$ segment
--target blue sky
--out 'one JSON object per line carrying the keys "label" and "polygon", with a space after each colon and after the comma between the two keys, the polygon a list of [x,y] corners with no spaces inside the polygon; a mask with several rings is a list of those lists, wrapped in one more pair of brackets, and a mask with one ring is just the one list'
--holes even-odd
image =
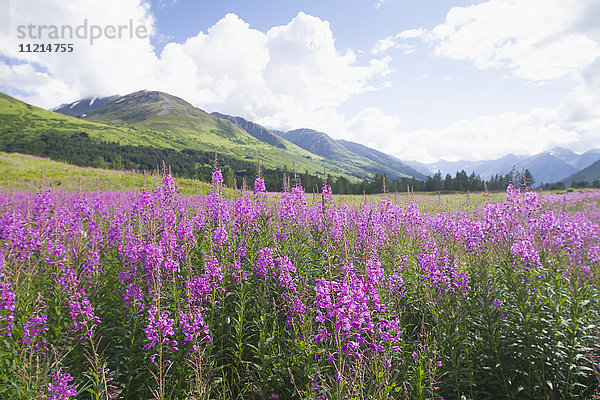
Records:
{"label": "blue sky", "polygon": [[[386,79],[394,84],[375,92],[370,92],[350,99],[339,108],[348,114],[357,113],[366,105],[373,104],[386,113],[401,115],[404,129],[442,128],[458,119],[469,118],[488,113],[500,113],[508,109],[519,112],[526,112],[534,101],[537,106],[556,106],[559,100],[567,94],[571,86],[568,80],[540,86],[525,85],[521,79],[499,79],[499,71],[480,71],[469,63],[445,60],[431,55],[426,48],[420,48],[410,55],[404,55],[398,50],[393,55],[396,74]],[[473,5],[479,1],[385,1],[377,8],[377,1],[364,1],[342,4],[337,1],[203,1],[179,0],[174,3],[161,0],[151,2],[159,34],[152,40],[155,47],[159,52],[168,41],[182,42],[201,31],[205,32],[227,13],[234,13],[255,29],[266,31],[274,26],[286,24],[300,12],[316,16],[330,23],[338,50],[353,49],[357,54],[357,63],[368,62],[373,45],[379,40],[405,30],[424,27],[430,29],[443,22],[451,7]]]}
{"label": "blue sky", "polygon": [[[314,128],[335,137],[356,141],[405,159],[422,161],[496,158],[508,153],[533,154],[559,145],[580,152],[600,146],[600,27],[594,21],[600,20],[600,5],[593,0],[560,1],[556,0],[416,1],[397,0],[333,1],[287,1],[87,0],[69,4],[57,1],[11,0],[1,19],[6,22],[0,49],[0,90],[31,103],[48,108],[84,97],[123,94],[142,89],[161,90],[181,97],[204,110],[239,115],[275,129]],[[85,20],[102,28],[132,21],[149,29],[148,38],[99,39],[91,45],[86,39],[64,38],[76,48],[72,54],[27,54],[16,51],[19,44],[37,42],[31,38],[16,38],[18,25],[79,25]],[[46,42],[61,42],[47,37]]]}

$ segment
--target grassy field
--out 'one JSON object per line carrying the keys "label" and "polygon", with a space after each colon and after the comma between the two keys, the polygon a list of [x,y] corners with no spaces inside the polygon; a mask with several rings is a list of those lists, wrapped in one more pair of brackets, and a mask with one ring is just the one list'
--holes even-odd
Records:
{"label": "grassy field", "polygon": [[[93,168],[83,168],[55,161],[45,158],[15,153],[0,152],[0,189],[14,191],[37,192],[44,188],[51,189],[58,189],[66,191],[129,191],[150,190],[160,186],[161,182],[160,176],[156,171],[150,172],[119,171]],[[208,184],[197,180],[182,178],[176,180],[182,194],[186,195],[207,194],[210,188]]]}
{"label": "grassy field", "polygon": [[[44,187],[51,189],[61,189],[67,191],[88,191],[97,190],[132,191],[157,188],[162,183],[157,172],[120,171],[94,168],[83,168],[45,158],[16,153],[0,152],[0,189],[36,192]],[[459,194],[417,193],[389,193],[370,196],[354,195],[335,195],[335,200],[357,209],[367,199],[378,206],[383,199],[406,205],[418,203],[423,211],[432,213],[474,209],[486,202],[499,202],[505,198],[505,193],[467,193]],[[192,179],[182,178],[175,178],[182,195],[191,196],[198,194],[203,195],[209,193],[210,187],[207,183]],[[306,198],[309,205],[321,202],[321,194],[308,193]],[[224,195],[231,198],[240,197],[240,193],[224,188]],[[281,193],[272,193],[268,196],[275,202],[279,201]]]}
{"label": "grassy field", "polygon": [[26,155],[0,153],[0,353],[0,398],[29,399],[330,399],[580,399],[600,395],[598,332],[600,324],[600,191],[541,194],[510,187],[506,194],[382,194],[368,197],[331,195],[330,190],[306,195],[299,186],[289,193],[235,192],[222,187],[222,176],[215,172],[212,185],[170,177],[76,167]]}

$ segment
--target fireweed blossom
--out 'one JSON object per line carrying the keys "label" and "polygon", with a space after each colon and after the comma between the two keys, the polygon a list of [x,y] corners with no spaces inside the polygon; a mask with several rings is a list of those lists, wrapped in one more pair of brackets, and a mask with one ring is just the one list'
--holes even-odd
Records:
{"label": "fireweed blossom", "polygon": [[263,178],[259,176],[255,179],[254,186],[254,193],[257,194],[261,194],[266,193],[266,187],[265,183],[264,178]]}
{"label": "fireweed blossom", "polygon": [[45,353],[47,350],[47,342],[41,337],[48,331],[47,324],[47,315],[42,313],[37,313],[29,316],[29,317],[23,326],[23,336],[17,343],[30,349],[34,353]]}
{"label": "fireweed blossom", "polygon": [[349,270],[347,276],[339,281],[330,281],[324,278],[317,279],[315,287],[316,297],[316,305],[319,309],[315,321],[320,323],[323,331],[319,333],[317,340],[324,340],[328,338],[328,325],[333,324],[334,331],[339,334],[348,335],[352,333],[362,334],[373,332],[374,325],[371,319],[373,312],[373,305],[377,303],[369,291],[364,278]]}
{"label": "fireweed blossom", "polygon": [[68,400],[77,395],[76,386],[68,384],[74,380],[72,376],[68,373],[63,373],[63,367],[59,367],[56,371],[52,376],[52,382],[48,383],[47,390],[47,400]]}
{"label": "fireweed blossom", "polygon": [[167,311],[160,312],[155,305],[151,305],[147,312],[147,319],[148,323],[145,329],[146,338],[149,342],[144,346],[144,350],[148,350],[156,347],[157,346],[169,345],[173,351],[178,350],[176,340],[170,338],[176,334],[173,327],[174,319],[170,317],[170,313]]}
{"label": "fireweed blossom", "polygon": [[430,282],[437,291],[442,293],[447,292],[454,294],[458,292],[466,292],[469,287],[468,277],[465,272],[460,269],[456,263],[451,260],[446,249],[440,251],[434,242],[431,240],[426,242],[423,252],[417,256],[421,272],[421,280]]}
{"label": "fireweed blossom", "polygon": [[254,274],[259,277],[270,277],[273,273],[275,267],[273,259],[274,251],[270,248],[264,248],[259,251],[259,255],[254,263]]}
{"label": "fireweed blossom", "polygon": [[217,169],[212,173],[211,186],[216,190],[220,189],[223,185],[224,180],[223,179],[222,173],[220,169]]}
{"label": "fireweed blossom", "polygon": [[517,265],[521,265],[527,269],[532,269],[541,266],[540,255],[531,241],[527,239],[522,239],[511,246],[511,253],[514,257]]}
{"label": "fireweed blossom", "polygon": [[77,277],[77,273],[70,265],[66,264],[62,266],[62,271],[59,277],[58,282],[62,287],[63,294],[66,298],[67,305],[73,326],[72,329],[73,333],[83,333],[82,338],[92,336],[94,329],[101,321],[95,314],[94,308],[89,300],[85,290],[81,288],[82,281]]}
{"label": "fireweed blossom", "polygon": [[299,218],[303,217],[306,212],[306,202],[304,189],[300,186],[291,187],[291,191],[282,193],[279,210],[279,215],[282,220],[292,220],[297,222],[301,222]]}
{"label": "fireweed blossom", "polygon": [[201,341],[208,343],[212,340],[209,335],[209,330],[204,321],[201,308],[197,307],[192,307],[186,312],[181,311],[180,319],[180,323],[184,337],[181,343],[181,345],[191,342],[193,351],[198,351],[198,343]]}
{"label": "fireweed blossom", "polygon": [[[301,186],[265,201],[264,178],[255,180],[255,194],[243,193],[230,200],[214,189],[207,196],[183,197],[171,176],[164,176],[160,188],[133,193],[70,193],[53,191],[0,197],[0,335],[27,354],[39,355],[59,346],[52,341],[51,321],[59,319],[73,345],[77,336],[110,331],[112,317],[102,322],[96,317],[105,298],[115,297],[115,307],[129,328],[137,325],[144,352],[137,369],[155,369],[159,353],[166,360],[181,360],[180,368],[163,369],[166,384],[194,361],[214,360],[216,346],[231,340],[224,318],[231,318],[231,295],[241,288],[259,289],[270,309],[265,313],[273,329],[273,347],[290,348],[301,342],[305,348],[292,354],[298,358],[309,348],[312,372],[307,381],[325,399],[340,378],[348,388],[358,384],[356,371],[364,371],[366,379],[380,379],[362,365],[383,366],[384,372],[399,373],[394,365],[420,363],[442,368],[451,364],[414,341],[414,327],[407,325],[407,308],[422,301],[421,293],[439,307],[476,301],[474,313],[483,310],[496,319],[510,320],[514,304],[496,286],[483,290],[468,279],[480,264],[508,266],[507,273],[555,269],[555,276],[583,285],[594,281],[600,261],[599,195],[586,194],[542,196],[510,187],[503,202],[482,204],[469,211],[425,212],[426,201],[391,196],[356,206],[336,202],[328,185],[309,203]],[[34,287],[62,311],[41,307],[19,310],[22,286],[14,271],[29,272],[54,288]],[[74,398],[75,386],[83,388],[80,369],[72,377],[61,370],[44,377],[48,398]],[[251,318],[263,311],[251,300],[244,318]],[[254,357],[255,336],[248,335],[247,355]],[[213,188],[222,186],[222,173],[213,172]],[[264,394],[274,392],[255,383]],[[516,279],[526,279],[530,274],[515,274]],[[210,385],[211,375],[199,370]],[[471,289],[482,296],[470,298]],[[254,374],[253,365],[243,372]],[[540,278],[534,285],[547,283]]]}

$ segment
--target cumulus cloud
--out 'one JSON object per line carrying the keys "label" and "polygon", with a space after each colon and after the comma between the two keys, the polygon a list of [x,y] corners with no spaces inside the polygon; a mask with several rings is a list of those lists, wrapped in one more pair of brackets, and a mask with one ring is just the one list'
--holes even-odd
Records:
{"label": "cumulus cloud", "polygon": [[97,39],[92,46],[84,40],[74,39],[75,51],[70,54],[28,54],[15,52],[15,26],[32,23],[41,25],[60,24],[78,25],[87,19],[88,23],[101,26],[133,23],[147,27],[150,36],[156,34],[153,18],[147,3],[141,0],[108,0],[102,3],[92,0],[83,0],[76,6],[62,2],[44,5],[32,11],[31,0],[11,4],[11,29],[0,45],[0,53],[26,66],[0,64],[0,78],[16,90],[27,93],[27,99],[37,105],[49,107],[86,96],[124,94],[140,89],[161,90],[181,97],[204,109],[239,115],[279,129],[292,129],[300,126],[321,129],[320,122],[333,127],[332,121],[344,121],[335,108],[352,97],[383,86],[374,82],[390,73],[389,57],[374,58],[359,66],[353,50],[339,51],[335,45],[335,39],[328,22],[301,12],[285,25],[274,27],[265,32],[253,29],[235,14],[227,14],[212,27],[180,43],[168,42],[157,56],[148,37],[128,39]]}
{"label": "cumulus cloud", "polygon": [[[80,2],[77,6],[67,2],[35,2],[29,1],[11,2],[9,9],[9,28],[0,33],[0,54],[10,59],[13,65],[3,62],[1,79],[10,87],[28,94],[27,98],[37,105],[49,107],[66,100],[74,100],[80,97],[130,92],[144,88],[146,82],[150,82],[154,74],[153,66],[157,60],[149,40],[154,31],[154,20],[146,3],[133,0],[108,0],[103,2],[89,1]],[[99,39],[90,44],[90,31],[86,33],[87,38],[67,37],[62,40],[39,39],[38,26],[56,26],[62,36],[62,26],[70,26],[74,30],[83,25],[95,25],[102,28],[123,26],[144,27],[146,38],[128,35],[130,29],[122,30],[121,39]],[[71,43],[75,49],[70,53],[36,53],[19,52],[18,44],[41,43]],[[19,38],[18,26],[25,26],[26,37]],[[19,79],[26,72],[35,84],[28,83],[28,79]],[[32,36],[28,34],[28,25],[33,25]],[[48,35],[49,28],[45,28],[42,35]],[[65,29],[65,35],[69,35],[69,31]]]}
{"label": "cumulus cloud", "polygon": [[[371,59],[358,63],[355,51],[338,49],[329,22],[301,12],[286,24],[262,31],[253,28],[235,14],[227,14],[209,29],[181,42],[169,41],[158,55],[149,40],[159,35],[148,3],[142,0],[82,0],[75,5],[64,2],[34,2],[27,0],[10,3],[10,29],[0,32],[0,54],[10,61],[0,61],[0,81],[27,101],[47,108],[88,96],[122,94],[142,89],[160,90],[182,97],[200,108],[239,115],[269,127],[286,130],[302,127],[317,129],[336,137],[357,141],[403,158],[430,161],[437,159],[482,159],[502,156],[507,153],[532,153],[560,145],[583,151],[600,145],[600,56],[600,8],[597,1],[587,0],[566,3],[555,0],[508,1],[492,0],[472,6],[451,9],[443,23],[431,29],[409,29],[378,41],[371,51]],[[443,129],[401,132],[399,116],[386,114],[374,107],[367,107],[353,116],[342,115],[339,107],[352,97],[390,85],[383,80],[392,72],[389,51],[412,53],[420,41],[440,57],[466,61],[481,69],[495,68],[516,78],[535,83],[558,79],[572,80],[574,89],[555,109],[536,108],[521,114],[511,112],[459,121]],[[92,46],[87,39],[73,39],[75,51],[69,54],[18,53],[16,36],[16,25],[82,24],[86,18],[89,24],[108,25],[132,24],[146,27],[149,36],[145,38],[99,39]]]}
{"label": "cumulus cloud", "polygon": [[600,146],[600,82],[600,18],[600,4],[593,0],[583,0],[568,2],[555,0],[507,1],[503,0],[490,0],[473,6],[451,8],[444,22],[429,30],[420,29],[408,30],[381,40],[373,47],[372,54],[378,54],[406,43],[407,38],[420,38],[440,57],[471,62],[478,69],[497,69],[514,78],[537,84],[559,79],[570,79],[575,89],[554,109],[534,108],[527,113],[519,114],[512,112],[459,121],[446,128],[438,130],[424,130],[392,135],[385,146],[398,149],[394,154],[404,158],[414,158],[424,161],[432,161],[438,158],[479,160],[499,157],[508,153],[530,154],[560,145],[581,151]]}
{"label": "cumulus cloud", "polygon": [[564,146],[571,147],[582,140],[582,133],[556,122],[560,120],[557,110],[537,108],[525,114],[520,114],[509,112],[494,116],[484,116],[469,120],[458,121],[450,126],[439,130],[419,130],[394,136],[389,146],[396,149],[393,154],[405,159],[416,159],[426,162],[431,162],[441,158],[451,161],[462,160],[481,160],[498,158],[508,153],[521,154],[531,154],[543,151],[556,146]]}
{"label": "cumulus cloud", "polygon": [[406,42],[411,39],[420,39],[423,35],[423,29],[410,29],[377,41],[371,50],[371,54],[374,55],[386,52],[390,49],[397,49],[401,50],[403,54],[412,54],[416,49],[416,44]]}
{"label": "cumulus cloud", "polygon": [[471,61],[477,67],[482,69],[495,68],[507,68],[515,77],[533,81],[543,81],[556,79],[568,76],[576,78],[581,71],[592,63],[600,54],[600,43],[589,35],[589,29],[582,24],[592,11],[600,19],[596,0],[583,0],[566,2],[559,0],[541,0],[519,1],[491,0],[473,6],[452,8],[447,15],[445,22],[437,26],[426,35],[426,41],[433,45],[437,55],[454,59]]}
{"label": "cumulus cloud", "polygon": [[[348,122],[347,129],[349,133],[348,139],[359,142],[372,147],[384,148],[392,142],[388,141],[396,136],[400,120],[399,116],[387,115],[375,107],[368,107],[361,111]],[[387,152],[393,149],[388,148]]]}

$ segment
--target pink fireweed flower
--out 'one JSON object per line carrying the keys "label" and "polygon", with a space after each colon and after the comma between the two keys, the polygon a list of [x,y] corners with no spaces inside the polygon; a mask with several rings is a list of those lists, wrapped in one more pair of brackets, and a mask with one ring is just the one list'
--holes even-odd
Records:
{"label": "pink fireweed flower", "polygon": [[48,330],[46,323],[47,323],[47,315],[43,314],[33,314],[23,326],[23,338],[16,343],[29,346],[34,353],[40,352],[43,353],[47,350],[46,341],[42,340],[40,341],[36,338],[41,338]]}
{"label": "pink fireweed flower", "polygon": [[177,342],[169,339],[169,337],[174,336],[175,332],[173,328],[174,319],[170,318],[170,314],[167,310],[159,314],[155,305],[152,305],[148,310],[148,324],[145,330],[146,337],[149,343],[144,346],[144,351],[155,347],[158,345],[163,345],[166,343],[170,344],[172,348],[175,348]]}
{"label": "pink fireweed flower", "polygon": [[68,373],[62,373],[63,367],[61,367],[52,375],[52,382],[48,383],[47,391],[48,395],[47,400],[68,400],[72,397],[77,395],[76,387],[68,384],[75,379]]}
{"label": "pink fireweed flower", "polygon": [[197,346],[199,339],[210,342],[209,330],[204,321],[200,308],[194,307],[187,312],[181,312],[180,317],[180,323],[184,337],[183,341],[181,343],[182,345],[188,342],[192,342],[194,351],[198,350]]}
{"label": "pink fireweed flower", "polygon": [[264,248],[259,251],[259,255],[254,263],[254,274],[257,276],[264,276],[271,273],[274,269],[274,264],[273,257],[274,251],[270,248]]}
{"label": "pink fireweed flower", "polygon": [[247,279],[247,275],[240,264],[239,260],[236,259],[235,262],[231,263],[230,266],[230,274],[232,279],[234,283],[238,283],[241,280],[246,281]]}
{"label": "pink fireweed flower", "polygon": [[421,272],[421,280],[431,282],[437,291],[442,293],[447,292],[454,294],[460,291],[465,292],[469,289],[468,277],[464,271],[461,271],[457,265],[451,261],[446,249],[440,251],[434,243],[427,243],[423,253],[419,254],[417,257]]}
{"label": "pink fireweed flower", "polygon": [[306,213],[306,202],[304,190],[300,185],[292,188],[290,193],[284,192],[281,196],[279,211],[280,218],[285,219],[297,220],[298,224],[303,222],[298,219]]}
{"label": "pink fireweed flower", "polygon": [[216,169],[212,174],[211,184],[214,189],[216,189],[222,187],[224,182],[222,173],[220,169]]}
{"label": "pink fireweed flower", "polygon": [[511,246],[511,254],[515,257],[515,261],[520,264],[526,268],[533,268],[540,267],[541,263],[539,254],[535,247],[531,241],[527,239],[522,239]]}
{"label": "pink fireweed flower", "polygon": [[293,285],[294,278],[293,276],[296,272],[296,268],[291,262],[288,257],[280,257],[275,260],[279,268],[279,280],[281,285],[289,287]]}
{"label": "pink fireweed flower", "polygon": [[215,229],[213,238],[214,242],[217,247],[225,245],[229,240],[229,236],[226,229],[222,227],[219,227]]}
{"label": "pink fireweed flower", "polygon": [[224,277],[221,267],[218,260],[215,257],[205,259],[204,272],[205,270],[205,276],[209,278],[213,285],[218,282],[222,282]]}
{"label": "pink fireweed flower", "polygon": [[168,199],[172,199],[174,195],[179,193],[179,191],[176,184],[174,179],[173,178],[170,174],[168,174],[163,177],[162,182],[163,186],[162,187],[162,192],[163,198]]}
{"label": "pink fireweed flower", "polygon": [[82,290],[76,290],[69,296],[68,303],[69,313],[72,319],[73,325],[74,326],[73,331],[77,332],[84,328],[88,329],[85,335],[89,336],[92,334],[95,327],[100,323],[100,319],[94,314],[94,309],[89,300]]}
{"label": "pink fireweed flower", "polygon": [[265,178],[259,177],[256,178],[254,184],[254,193],[257,194],[261,194],[266,192],[266,187],[264,179]]}

